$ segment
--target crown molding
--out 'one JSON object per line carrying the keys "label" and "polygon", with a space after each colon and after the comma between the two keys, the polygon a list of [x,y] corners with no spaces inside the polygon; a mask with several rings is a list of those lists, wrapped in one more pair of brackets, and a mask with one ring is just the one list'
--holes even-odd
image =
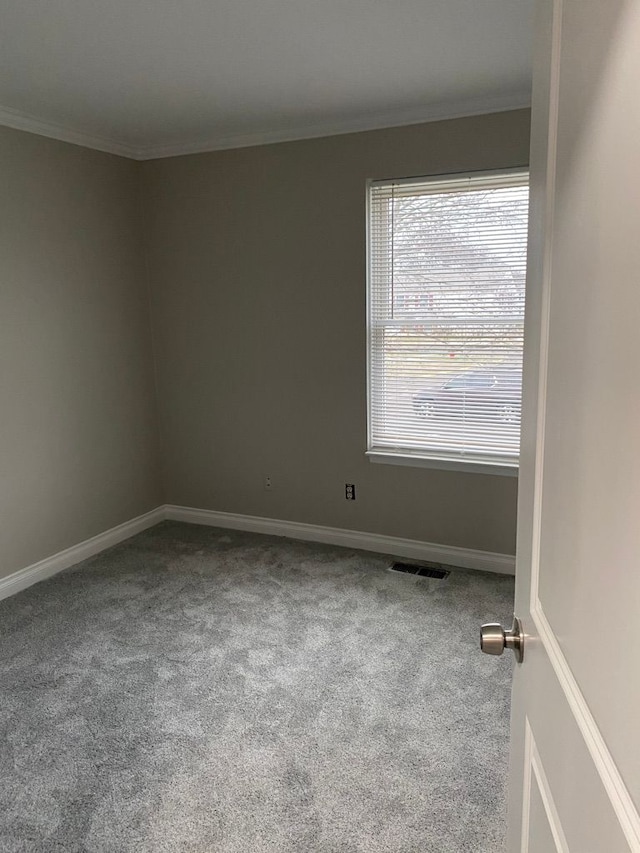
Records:
{"label": "crown molding", "polygon": [[387,129],[445,120],[530,108],[531,102],[530,92],[521,92],[513,96],[466,100],[451,104],[401,111],[383,112],[349,120],[294,126],[272,131],[224,136],[212,136],[189,142],[172,143],[149,146],[139,150],[137,159],[150,160],[217,151],[349,134],[367,131]]}
{"label": "crown molding", "polygon": [[141,159],[139,150],[125,143],[103,137],[96,136],[55,123],[42,120],[30,114],[0,105],[0,125],[14,129],[27,132],[83,147],[132,159]]}
{"label": "crown molding", "polygon": [[521,92],[514,95],[468,100],[405,111],[389,111],[338,122],[317,123],[310,125],[293,125],[278,130],[221,136],[212,135],[196,140],[136,147],[124,142],[93,135],[51,122],[44,121],[32,115],[0,105],[0,125],[100,151],[140,161],[145,161],[194,154],[333,136],[375,130],[379,130],[529,108],[531,101],[529,92]]}

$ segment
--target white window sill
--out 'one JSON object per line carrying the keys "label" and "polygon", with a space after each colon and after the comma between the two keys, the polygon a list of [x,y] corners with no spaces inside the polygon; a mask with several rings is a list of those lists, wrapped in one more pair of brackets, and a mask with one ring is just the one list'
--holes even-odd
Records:
{"label": "white window sill", "polygon": [[513,477],[517,477],[519,469],[517,463],[509,464],[500,464],[478,461],[431,457],[401,453],[374,450],[365,452],[369,460],[374,463],[455,471]]}

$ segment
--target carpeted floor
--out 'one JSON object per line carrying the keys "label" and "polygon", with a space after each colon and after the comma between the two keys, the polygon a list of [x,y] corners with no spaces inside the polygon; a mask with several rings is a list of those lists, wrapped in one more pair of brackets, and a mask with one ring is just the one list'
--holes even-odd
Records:
{"label": "carpeted floor", "polygon": [[489,618],[510,621],[514,581],[507,577],[459,570],[444,580],[424,580],[387,573],[388,557],[225,530],[166,522],[0,604],[0,852],[10,851],[247,853],[309,851],[327,853],[499,853],[503,844],[511,660],[486,657],[477,649],[478,625]]}

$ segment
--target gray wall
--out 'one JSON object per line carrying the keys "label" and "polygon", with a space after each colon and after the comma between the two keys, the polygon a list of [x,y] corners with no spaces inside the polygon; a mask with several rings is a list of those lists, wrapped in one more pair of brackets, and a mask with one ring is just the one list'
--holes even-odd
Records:
{"label": "gray wall", "polygon": [[158,471],[153,371],[143,251],[140,233],[139,163],[0,127],[0,576],[10,573],[157,506],[162,500]]}
{"label": "gray wall", "polygon": [[[372,464],[366,460],[365,245],[365,180],[517,166],[528,163],[529,135],[528,110],[410,127],[162,160],[142,164],[158,376],[166,501],[171,503],[363,530],[507,553],[515,552],[516,479]],[[344,501],[344,482],[357,483],[357,502]],[[273,476],[273,492],[263,490],[264,474]]]}
{"label": "gray wall", "polygon": [[[508,553],[514,551],[516,481],[508,478],[370,464],[365,458],[365,266],[364,187],[365,179],[523,165],[528,159],[528,111],[522,111],[419,126],[139,163],[0,127],[0,573],[1,577],[166,502],[370,531]],[[147,285],[152,291],[165,494],[161,486]],[[345,481],[357,483],[358,501],[347,504],[342,493]],[[265,473],[273,476],[273,492],[262,488]],[[142,223],[146,222],[147,280]]]}

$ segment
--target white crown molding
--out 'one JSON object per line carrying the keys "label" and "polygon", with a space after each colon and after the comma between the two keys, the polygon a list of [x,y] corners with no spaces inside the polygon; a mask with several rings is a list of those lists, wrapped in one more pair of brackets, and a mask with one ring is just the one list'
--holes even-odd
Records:
{"label": "white crown molding", "polygon": [[531,107],[530,93],[521,92],[515,95],[460,101],[452,104],[426,107],[405,111],[384,112],[341,121],[292,126],[277,130],[225,136],[213,136],[190,142],[163,144],[143,148],[138,153],[138,160],[149,160],[194,154],[341,135],[374,130],[378,130],[508,111]]}
{"label": "white crown molding", "polygon": [[138,147],[119,141],[96,136],[40,119],[34,116],[0,105],[0,125],[140,161],[159,159],[194,154],[333,136],[374,130],[378,130],[508,111],[530,107],[530,93],[522,92],[515,95],[460,101],[447,105],[439,105],[404,111],[395,111],[372,114],[355,119],[289,127],[271,131],[231,135],[213,135],[195,140]]}
{"label": "white crown molding", "polygon": [[73,144],[83,147],[132,159],[140,159],[140,152],[134,147],[122,142],[93,135],[51,122],[42,120],[32,115],[7,107],[0,105],[0,125]]}
{"label": "white crown molding", "polygon": [[515,556],[431,543],[378,534],[283,520],[171,505],[164,507],[166,519],[229,529],[234,529],[375,552],[416,560],[437,562],[460,567],[510,575],[515,574]]}
{"label": "white crown molding", "polygon": [[82,542],[0,579],[0,600],[9,597],[38,582],[54,575],[86,559],[95,555],[156,524],[165,519],[165,507],[161,506]]}

